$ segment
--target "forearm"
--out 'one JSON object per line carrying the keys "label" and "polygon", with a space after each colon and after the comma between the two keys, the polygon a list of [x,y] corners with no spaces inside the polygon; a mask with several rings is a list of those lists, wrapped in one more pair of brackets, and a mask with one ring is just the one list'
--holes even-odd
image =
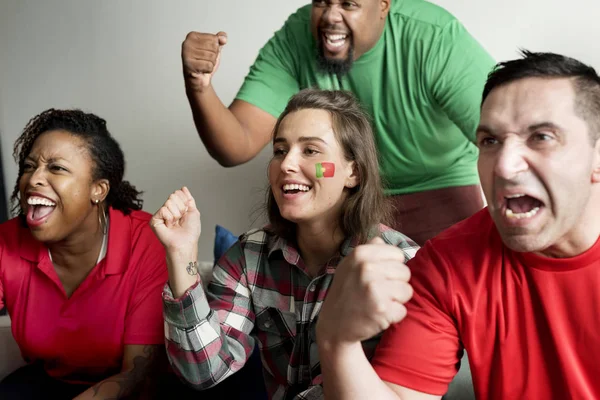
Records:
{"label": "forearm", "polygon": [[332,345],[326,342],[319,344],[319,353],[323,378],[323,386],[326,400],[347,400],[372,398],[383,400],[396,400],[400,399],[377,375],[368,360],[360,343],[342,346]]}
{"label": "forearm", "polygon": [[248,146],[246,144],[248,137],[243,126],[232,112],[222,102],[211,85],[201,91],[195,89],[186,81],[186,92],[197,131],[209,154],[223,166],[229,167],[241,164],[251,159],[247,153]]}
{"label": "forearm", "polygon": [[84,400],[91,399],[95,400],[104,399],[124,399],[137,393],[144,391],[145,380],[143,376],[136,376],[133,372],[133,370],[128,370],[112,376],[98,383],[76,397],[74,400]]}
{"label": "forearm", "polygon": [[197,269],[197,246],[180,249],[167,249],[167,258],[166,256],[169,280],[169,285],[173,294],[173,298],[177,299],[183,296],[187,290],[198,282],[199,277]]}
{"label": "forearm", "polygon": [[[254,325],[245,322],[251,315],[239,319],[242,323],[238,326],[222,326],[220,318],[229,320],[225,314],[229,313],[230,306],[225,305],[222,313],[211,309],[205,292],[201,284],[197,282],[182,298],[176,299],[166,292],[163,298],[166,327],[165,335],[168,355],[171,365],[189,384],[199,389],[203,389],[214,386],[230,374],[243,366],[254,348],[254,341],[249,335]],[[238,312],[242,309],[250,310],[244,304],[248,299],[239,299],[236,303],[239,307]]]}

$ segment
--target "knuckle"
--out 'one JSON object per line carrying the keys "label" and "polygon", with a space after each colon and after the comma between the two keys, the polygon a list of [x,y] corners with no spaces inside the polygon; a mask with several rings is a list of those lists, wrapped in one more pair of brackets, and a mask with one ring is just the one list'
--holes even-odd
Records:
{"label": "knuckle", "polygon": [[410,268],[409,268],[405,265],[400,265],[399,269],[398,270],[399,276],[403,281],[408,282],[409,281],[411,277],[411,273]]}
{"label": "knuckle", "polygon": [[404,305],[400,305],[399,307],[398,314],[398,322],[402,320],[406,317],[407,313],[407,309]]}
{"label": "knuckle", "polygon": [[358,261],[366,259],[366,254],[367,256],[368,251],[366,250],[364,245],[359,245],[361,246],[356,247],[354,251],[354,258]]}
{"label": "knuckle", "polygon": [[365,282],[369,284],[372,284],[371,280],[371,276],[374,268],[372,264],[367,262],[360,262],[358,266],[360,279]]}
{"label": "knuckle", "polygon": [[364,283],[365,293],[369,296],[375,297],[375,296],[377,293],[377,284],[375,281],[369,280],[371,281],[367,281]]}
{"label": "knuckle", "polygon": [[373,316],[380,316],[380,315],[385,313],[386,308],[382,301],[380,301],[376,299],[375,298],[372,302],[372,307],[371,311]]}
{"label": "knuckle", "polygon": [[407,301],[411,300],[413,298],[414,294],[414,289],[411,285],[407,283],[406,286]]}
{"label": "knuckle", "polygon": [[204,34],[194,31],[190,31],[186,36],[185,40],[188,41],[193,41],[198,39],[202,37],[203,35]]}

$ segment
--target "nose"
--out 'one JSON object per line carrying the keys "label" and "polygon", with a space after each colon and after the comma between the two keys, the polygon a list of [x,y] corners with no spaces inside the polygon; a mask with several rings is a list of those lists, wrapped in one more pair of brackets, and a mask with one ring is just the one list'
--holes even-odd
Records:
{"label": "nose", "polygon": [[298,163],[298,155],[293,151],[289,151],[285,156],[282,161],[281,164],[281,168],[282,172],[287,173],[289,173],[298,172],[299,168]]}
{"label": "nose", "polygon": [[42,167],[37,167],[30,175],[29,182],[29,186],[35,187],[38,186],[44,186],[46,183],[46,176],[45,169]]}
{"label": "nose", "polygon": [[494,169],[496,176],[507,180],[511,180],[517,177],[521,173],[527,171],[528,165],[526,158],[525,150],[522,145],[516,144],[505,143],[497,154],[497,156]]}
{"label": "nose", "polygon": [[333,25],[339,23],[341,23],[343,20],[341,11],[338,6],[334,4],[329,4],[326,8],[322,16],[322,21],[329,25]]}

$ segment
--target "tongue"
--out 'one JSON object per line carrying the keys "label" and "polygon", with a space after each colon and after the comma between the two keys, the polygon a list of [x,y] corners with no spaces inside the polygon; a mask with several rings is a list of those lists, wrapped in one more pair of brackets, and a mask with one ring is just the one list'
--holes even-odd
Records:
{"label": "tongue", "polygon": [[540,201],[532,197],[528,196],[522,196],[522,197],[510,199],[507,200],[507,207],[512,210],[512,212],[516,214],[529,212],[533,209],[542,205]]}
{"label": "tongue", "polygon": [[38,220],[43,218],[50,214],[54,209],[54,207],[50,206],[30,206],[28,212],[28,218],[32,220]]}

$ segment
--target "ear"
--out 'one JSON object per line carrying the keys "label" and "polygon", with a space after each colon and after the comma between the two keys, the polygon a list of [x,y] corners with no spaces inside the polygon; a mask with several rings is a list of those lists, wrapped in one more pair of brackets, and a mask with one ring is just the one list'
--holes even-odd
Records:
{"label": "ear", "polygon": [[92,184],[90,198],[92,203],[96,204],[104,201],[108,194],[110,189],[110,185],[108,179],[99,179]]}
{"label": "ear", "polygon": [[382,0],[380,1],[381,19],[385,19],[387,16],[390,10],[392,0]]}
{"label": "ear", "polygon": [[353,188],[357,186],[360,182],[359,175],[356,165],[355,161],[351,161],[347,164],[346,169],[346,173],[347,179],[346,177],[345,187],[348,188]]}
{"label": "ear", "polygon": [[600,183],[600,139],[597,139],[595,143],[594,150],[593,162],[593,166],[591,178],[592,183]]}

